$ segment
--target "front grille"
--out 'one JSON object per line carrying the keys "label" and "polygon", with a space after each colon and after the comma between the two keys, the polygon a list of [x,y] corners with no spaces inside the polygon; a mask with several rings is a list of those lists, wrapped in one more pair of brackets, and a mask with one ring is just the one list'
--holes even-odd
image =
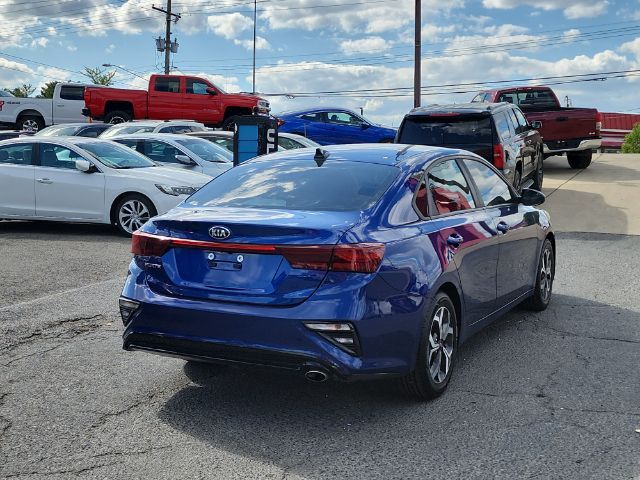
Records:
{"label": "front grille", "polygon": [[125,337],[123,348],[127,350],[144,350],[181,356],[187,358],[198,358],[226,363],[238,363],[267,366],[292,370],[297,370],[309,362],[316,362],[313,358],[300,354],[282,352],[270,350],[225,345],[212,342],[196,341],[157,335],[132,333]]}

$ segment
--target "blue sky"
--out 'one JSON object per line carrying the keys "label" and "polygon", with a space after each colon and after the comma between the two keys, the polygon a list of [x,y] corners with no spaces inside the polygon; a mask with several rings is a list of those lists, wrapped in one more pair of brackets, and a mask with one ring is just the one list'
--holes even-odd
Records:
{"label": "blue sky", "polygon": [[[423,96],[423,103],[463,102],[470,99],[478,86],[437,87],[443,85],[640,69],[640,1],[554,0],[423,0],[423,86],[445,94]],[[408,96],[380,95],[379,90],[412,86],[413,0],[258,0],[257,91],[267,93],[313,92],[343,90],[358,90],[348,96],[330,97],[324,94],[290,98],[278,96],[270,97],[275,111],[322,104],[362,108],[371,119],[395,126],[412,104],[411,91],[401,91]],[[0,0],[0,21],[14,29],[0,31],[0,87],[13,87],[23,82],[38,86],[49,80],[83,80],[78,72],[85,66],[97,66],[106,63],[118,64],[144,77],[162,69],[163,56],[155,51],[154,37],[164,34],[164,16],[151,8],[153,0]],[[183,15],[172,29],[181,47],[173,59],[176,73],[203,74],[227,90],[251,90],[252,0],[174,0],[174,11]],[[575,106],[593,106],[605,111],[640,111],[637,76],[596,82],[566,83],[553,86],[560,98],[569,97]],[[120,70],[116,85],[123,88],[144,87],[143,80]]]}

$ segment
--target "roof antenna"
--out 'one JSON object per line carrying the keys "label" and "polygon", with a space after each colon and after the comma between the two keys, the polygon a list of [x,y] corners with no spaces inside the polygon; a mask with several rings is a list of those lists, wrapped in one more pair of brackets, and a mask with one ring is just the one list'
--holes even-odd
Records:
{"label": "roof antenna", "polygon": [[317,148],[314,157],[314,159],[319,167],[322,166],[329,156],[330,154],[329,152],[320,148]]}

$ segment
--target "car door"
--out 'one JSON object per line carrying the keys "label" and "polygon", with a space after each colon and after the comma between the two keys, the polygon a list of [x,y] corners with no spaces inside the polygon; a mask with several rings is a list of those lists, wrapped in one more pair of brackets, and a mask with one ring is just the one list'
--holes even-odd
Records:
{"label": "car door", "polygon": [[518,299],[533,287],[538,260],[538,241],[537,237],[538,211],[534,208],[525,206],[518,202],[518,198],[500,174],[491,167],[480,161],[466,158],[463,163],[476,187],[487,214],[491,219],[498,233],[500,246],[497,273],[497,308],[501,308]]}
{"label": "car door", "polygon": [[188,118],[199,122],[211,124],[218,123],[223,116],[221,109],[221,102],[219,93],[215,95],[208,93],[207,89],[217,90],[209,84],[202,80],[197,78],[186,78],[186,90],[183,99],[184,109],[189,112]]}
{"label": "car door", "polygon": [[32,163],[33,153],[33,143],[19,143],[0,146],[0,217],[30,217],[35,215],[35,169]]}
{"label": "car door", "polygon": [[181,77],[173,76],[156,76],[151,90],[148,94],[149,101],[148,110],[148,117],[153,119],[162,120],[173,119],[177,117],[180,118],[179,112],[183,110],[183,95],[180,93],[183,88],[181,85]]}
{"label": "car door", "polygon": [[60,89],[59,97],[53,99],[53,124],[80,122],[85,121],[85,117],[82,114],[82,109],[85,105],[84,98],[84,85],[62,85]]}
{"label": "car door", "polygon": [[37,217],[57,219],[94,221],[103,221],[105,207],[105,183],[104,174],[100,172],[86,173],[75,168],[75,160],[84,159],[80,154],[64,146],[52,143],[40,143],[39,152],[35,173],[35,208]]}
{"label": "car door", "polygon": [[497,271],[499,252],[499,243],[498,236],[491,219],[475,197],[473,189],[464,174],[458,159],[449,158],[439,162],[428,169],[426,175],[426,182],[429,192],[429,209],[432,221],[438,221],[442,243],[446,245],[446,257],[455,263],[464,295],[465,311],[465,320],[467,324],[472,324],[490,315],[495,309],[497,286]]}
{"label": "car door", "polygon": [[303,114],[298,117],[302,124],[290,133],[299,133],[308,138],[322,145],[330,144],[333,134],[332,126],[325,122],[327,112],[312,112]]}
{"label": "car door", "polygon": [[516,119],[518,127],[518,134],[523,139],[524,145],[525,168],[524,172],[524,176],[529,176],[536,168],[536,163],[537,159],[536,155],[537,151],[537,132],[531,128],[524,115],[518,108],[514,108],[512,111]]}
{"label": "car door", "polygon": [[328,111],[326,115],[328,125],[333,134],[331,137],[332,143],[338,144],[357,143],[365,143],[367,140],[366,128],[363,128],[363,120],[356,116],[344,111]]}

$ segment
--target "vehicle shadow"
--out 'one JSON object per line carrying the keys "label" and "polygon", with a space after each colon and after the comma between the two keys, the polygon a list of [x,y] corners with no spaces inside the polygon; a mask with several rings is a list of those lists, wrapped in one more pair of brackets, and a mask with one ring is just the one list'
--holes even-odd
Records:
{"label": "vehicle shadow", "polygon": [[[459,350],[457,369],[447,392],[435,401],[421,402],[402,394],[393,381],[309,384],[299,377],[189,363],[183,368],[192,383],[173,395],[157,414],[161,421],[217,449],[280,468],[284,478],[291,474],[313,479],[336,478],[521,478],[544,471],[551,477],[610,478],[614,466],[615,478],[629,477],[638,466],[634,463],[640,449],[631,424],[639,414],[640,382],[637,373],[639,335],[637,319],[639,313],[576,297],[556,295],[548,310],[539,314],[517,309],[470,340]],[[611,321],[610,330],[622,338],[602,331],[603,314]]]}
{"label": "vehicle shadow", "polygon": [[545,174],[549,179],[556,178],[568,180],[573,179],[580,182],[593,182],[601,184],[604,183],[619,182],[636,178],[640,175],[640,169],[625,167],[622,161],[617,160],[625,158],[618,155],[607,155],[603,157],[599,154],[594,154],[593,161],[589,167],[583,170],[574,170],[569,167],[566,157],[560,156],[555,156],[547,158],[544,162],[544,168]]}
{"label": "vehicle shadow", "polygon": [[109,225],[101,224],[81,224],[47,221],[0,220],[0,235],[10,235],[16,237],[27,235],[29,236],[38,235],[45,237],[56,235],[56,240],[63,240],[76,241],[79,236],[84,240],[88,241],[92,240],[99,241],[110,238],[127,240],[124,236],[120,235],[116,229]]}

